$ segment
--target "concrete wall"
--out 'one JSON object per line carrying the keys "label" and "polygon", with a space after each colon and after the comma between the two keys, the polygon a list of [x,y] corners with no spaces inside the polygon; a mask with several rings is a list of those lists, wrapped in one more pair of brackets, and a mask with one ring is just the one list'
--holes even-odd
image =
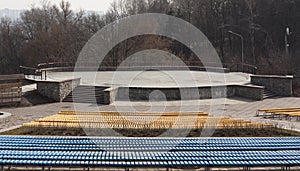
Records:
{"label": "concrete wall", "polygon": [[38,93],[44,96],[52,99],[58,102],[60,102],[76,87],[80,84],[80,78],[75,78],[77,79],[72,79],[60,81],[38,81],[37,84],[37,89]]}
{"label": "concrete wall", "polygon": [[[150,88],[128,87],[119,87],[115,98],[116,101],[148,101],[150,96],[151,96],[158,101],[161,100],[167,99],[168,100],[181,100],[181,97],[179,88]],[[165,98],[159,94],[155,93],[151,94],[153,92],[157,91],[155,92],[160,91],[165,95]],[[193,97],[189,97],[192,99],[193,99]]]}
{"label": "concrete wall", "polygon": [[108,89],[103,90],[103,104],[104,104],[108,105],[113,102],[111,99],[111,89],[110,88],[106,88]]}
{"label": "concrete wall", "polygon": [[233,91],[231,89],[227,89],[227,86],[208,86],[206,87],[199,87],[198,89],[200,97],[200,99],[205,99],[218,98],[222,98],[230,96],[233,93],[228,93]]}
{"label": "concrete wall", "polygon": [[263,86],[268,90],[281,96],[292,96],[292,82],[293,78],[288,76],[281,76],[263,75],[254,75],[252,76],[251,77],[251,83],[256,85]]}
{"label": "concrete wall", "polygon": [[235,85],[231,86],[234,92],[234,96],[245,98],[251,99],[254,100],[262,100],[263,98],[264,87],[262,86],[243,85]]}
{"label": "concrete wall", "polygon": [[293,87],[300,87],[300,77],[294,77],[293,80]]}
{"label": "concrete wall", "polygon": [[181,88],[149,88],[129,87],[131,88],[125,87],[119,87],[117,92],[116,95],[115,100],[126,101],[130,100],[133,101],[148,101],[149,97],[156,101],[165,100],[185,100],[206,99],[226,97],[227,97],[227,87],[225,86],[214,86],[216,87],[187,88],[189,87]]}
{"label": "concrete wall", "polygon": [[237,96],[245,98],[249,98],[255,100],[263,100],[263,91],[264,87],[258,86],[248,86],[232,85],[227,86],[212,86],[193,88],[186,88],[188,87],[182,88],[155,88],[133,87],[119,87],[116,92],[114,90],[113,96],[111,92],[111,99],[118,101],[148,101],[149,97],[156,101],[163,100],[191,100],[202,99],[221,98],[232,97]]}
{"label": "concrete wall", "polygon": [[295,71],[295,72],[293,76],[293,94],[297,96],[299,96],[300,90],[299,92],[300,88],[300,70],[299,70]]}

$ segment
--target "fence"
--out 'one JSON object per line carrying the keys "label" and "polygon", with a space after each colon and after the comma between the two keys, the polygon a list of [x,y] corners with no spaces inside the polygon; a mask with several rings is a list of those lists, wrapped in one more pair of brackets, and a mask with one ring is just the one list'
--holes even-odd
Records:
{"label": "fence", "polygon": [[23,74],[14,74],[12,75],[0,75],[0,105],[6,104],[9,103],[14,103],[21,102],[22,92],[22,84],[21,80],[25,77],[24,76]]}
{"label": "fence", "polygon": [[[95,66],[95,64],[87,64],[83,66],[75,68],[78,71],[116,71],[116,70],[120,71],[124,71],[157,70],[184,70],[201,71],[218,72],[225,73],[230,71],[233,72],[243,72],[252,74],[256,74],[257,67],[247,64],[231,64],[225,63],[223,64],[224,68],[218,66],[217,63],[209,62],[209,66],[138,66],[114,67],[116,66],[111,67]],[[44,63],[38,64],[36,68],[28,67],[24,66],[20,66],[20,73],[22,73],[28,78],[38,79],[43,80],[47,80],[47,71],[74,71],[75,65],[74,63],[62,62],[54,62],[50,63]]]}

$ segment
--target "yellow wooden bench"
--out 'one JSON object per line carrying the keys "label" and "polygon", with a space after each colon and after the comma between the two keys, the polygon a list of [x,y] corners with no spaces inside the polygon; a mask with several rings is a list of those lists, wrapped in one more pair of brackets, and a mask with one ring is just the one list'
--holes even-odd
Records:
{"label": "yellow wooden bench", "polygon": [[270,108],[258,109],[256,113],[256,116],[260,116],[260,113],[263,113],[263,116],[267,116],[265,115],[268,114],[269,112],[269,114],[281,112],[287,112],[296,111],[300,111],[300,107],[292,107],[290,108]]}

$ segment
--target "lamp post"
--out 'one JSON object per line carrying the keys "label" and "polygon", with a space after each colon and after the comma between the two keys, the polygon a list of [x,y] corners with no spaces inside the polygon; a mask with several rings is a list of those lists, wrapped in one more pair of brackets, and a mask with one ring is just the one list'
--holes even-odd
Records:
{"label": "lamp post", "polygon": [[244,45],[243,36],[240,34],[234,32],[230,30],[227,32],[230,33],[236,36],[240,37],[241,41],[241,56],[242,60],[241,58],[242,62],[242,73],[244,71],[243,67],[244,69]]}
{"label": "lamp post", "polygon": [[285,42],[285,46],[286,56],[289,56],[289,50],[290,44],[288,42],[288,36],[292,35],[292,33],[289,28],[290,27],[286,27]]}

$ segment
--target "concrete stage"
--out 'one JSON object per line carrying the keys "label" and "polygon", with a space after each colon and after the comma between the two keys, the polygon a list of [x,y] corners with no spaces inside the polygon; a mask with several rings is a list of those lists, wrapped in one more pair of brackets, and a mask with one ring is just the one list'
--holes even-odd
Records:
{"label": "concrete stage", "polygon": [[118,72],[110,71],[104,71],[100,72],[47,72],[47,80],[52,81],[60,81],[73,78],[81,78],[81,85],[105,86],[112,87],[118,87],[122,86],[129,87],[166,88],[195,87],[210,86],[238,85],[242,85],[250,83],[250,75],[246,73],[235,72],[227,73],[214,72],[198,71],[116,71]]}
{"label": "concrete stage", "polygon": [[[86,102],[92,100],[93,96],[97,96],[99,103],[104,104],[116,104],[117,101],[120,101],[119,105],[125,105],[121,102],[131,101],[136,102],[155,101],[159,102],[164,100],[171,101],[184,101],[204,99],[227,98],[238,97],[255,100],[263,100],[263,87],[250,85],[250,74],[237,72],[226,73],[216,72],[197,71],[177,70],[170,70],[154,71],[104,71],[92,72],[88,71],[76,72],[47,72],[47,80],[36,80],[38,84],[37,88],[39,93],[44,96],[54,99],[56,101],[72,101],[76,96],[77,102]],[[93,94],[96,90],[89,90],[90,88],[83,86],[97,86],[97,93]],[[67,95],[73,92],[71,97]],[[73,91],[72,87],[76,87]],[[80,87],[76,88],[78,84]],[[102,90],[98,89],[102,87]]]}

